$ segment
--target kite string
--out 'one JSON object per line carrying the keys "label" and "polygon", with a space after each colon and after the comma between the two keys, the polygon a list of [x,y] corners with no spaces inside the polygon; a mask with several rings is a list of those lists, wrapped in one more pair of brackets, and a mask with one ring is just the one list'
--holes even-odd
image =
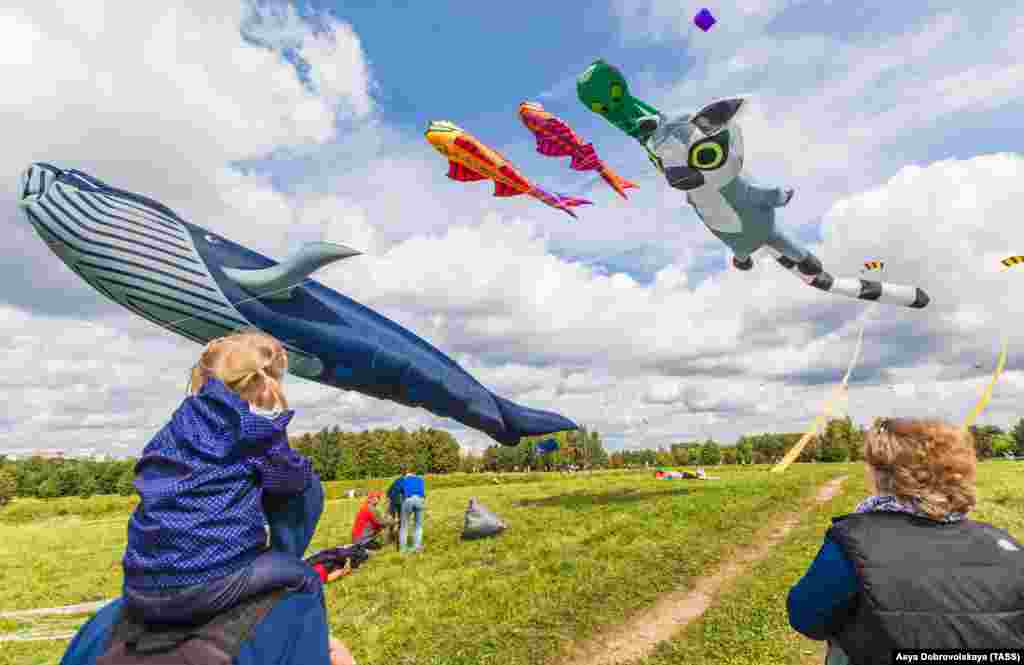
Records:
{"label": "kite string", "polygon": [[983,391],[974,407],[965,420],[963,424],[963,430],[968,431],[978,417],[988,404],[991,399],[995,386],[1005,366],[1008,349],[1008,333],[1004,330],[1002,337],[1001,351],[998,357],[997,365],[990,381]]}
{"label": "kite string", "polygon": [[[969,413],[962,426],[964,431],[968,431],[981,413],[986,407],[991,399],[996,384],[1005,367],[1007,358],[1009,337],[1007,328],[1003,330],[1002,338],[1001,350],[999,354],[996,367],[989,383],[983,390],[971,412]],[[1004,260],[1004,273],[1017,263],[1016,261],[1007,263],[1010,259]],[[1020,257],[1011,257],[1012,260]]]}
{"label": "kite string", "polygon": [[863,337],[867,322],[877,306],[877,302],[870,306],[863,316],[858,336],[858,340],[844,376],[825,403],[822,412],[812,423],[801,438],[770,471],[774,473],[783,472],[797,458],[810,440],[815,436],[822,425],[832,414],[833,405],[840,396],[847,392],[849,379],[861,353]]}

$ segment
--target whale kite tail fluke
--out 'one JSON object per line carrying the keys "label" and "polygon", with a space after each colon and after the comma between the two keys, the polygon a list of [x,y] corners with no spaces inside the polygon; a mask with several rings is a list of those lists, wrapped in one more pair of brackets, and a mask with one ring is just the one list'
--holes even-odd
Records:
{"label": "whale kite tail fluke", "polygon": [[578,425],[561,415],[551,412],[529,408],[515,403],[492,393],[493,398],[499,409],[506,426],[505,432],[490,435],[504,445],[511,446],[517,445],[522,437],[540,436],[562,431],[575,430],[579,429]]}
{"label": "whale kite tail fluke", "polygon": [[834,277],[823,269],[820,260],[808,252],[805,258],[798,262],[791,259],[772,247],[765,247],[781,265],[809,285],[823,291],[852,298],[919,309],[926,307],[930,301],[930,297],[920,288],[906,285],[847,277]]}

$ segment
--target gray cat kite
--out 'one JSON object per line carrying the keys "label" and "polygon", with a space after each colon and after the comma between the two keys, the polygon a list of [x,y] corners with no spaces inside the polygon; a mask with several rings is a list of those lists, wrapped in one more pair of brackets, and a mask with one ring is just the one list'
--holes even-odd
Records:
{"label": "gray cat kite", "polygon": [[760,187],[741,172],[744,158],[742,135],[736,116],[746,103],[744,98],[731,98],[711,103],[693,115],[685,114],[672,118],[651,114],[638,122],[649,133],[646,147],[671,186],[686,192],[687,200],[711,232],[734,252],[733,265],[740,270],[750,270],[753,266],[752,253],[763,247],[782,265],[809,285],[824,291],[859,299],[922,309],[930,302],[929,296],[919,288],[851,277],[834,277],[823,269],[821,261],[809,251],[797,244],[776,226],[775,209],[788,204],[795,192],[791,189]]}
{"label": "gray cat kite", "polygon": [[922,309],[930,302],[929,296],[919,288],[864,279],[833,276],[824,270],[821,261],[810,252],[793,241],[776,226],[774,209],[786,205],[793,196],[793,189],[760,187],[741,172],[743,163],[742,133],[735,117],[747,101],[741,97],[712,102],[693,115],[686,114],[671,118],[629,94],[627,85],[621,71],[599,59],[578,78],[577,93],[583,104],[641,143],[654,164],[665,176],[671,186],[686,192],[687,200],[711,232],[734,252],[733,265],[742,271],[753,268],[752,253],[764,247],[784,267],[809,285],[824,291],[859,299]]}

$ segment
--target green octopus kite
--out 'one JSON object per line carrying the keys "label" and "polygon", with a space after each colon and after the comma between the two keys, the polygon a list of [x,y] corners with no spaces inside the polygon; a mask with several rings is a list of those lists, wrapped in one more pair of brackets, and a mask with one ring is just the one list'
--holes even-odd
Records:
{"label": "green octopus kite", "polygon": [[744,271],[753,269],[753,254],[764,247],[784,267],[810,286],[836,295],[915,308],[924,308],[931,299],[920,289],[912,286],[832,275],[825,271],[820,260],[776,225],[775,210],[788,204],[795,192],[792,188],[758,186],[743,170],[744,153],[742,134],[738,117],[747,100],[742,97],[723,99],[705,105],[694,113],[666,116],[648,104],[631,96],[621,71],[598,59],[577,80],[577,91],[582,104],[642,144],[654,166],[664,175],[670,186],[685,193],[686,199],[709,230],[732,250],[734,267]]}
{"label": "green octopus kite", "polygon": [[647,142],[658,126],[659,111],[645,102],[631,95],[626,80],[618,69],[602,60],[598,59],[580,75],[577,81],[578,97],[586,107],[602,116],[616,127],[642,144],[654,165],[663,171],[660,160],[648,147]]}

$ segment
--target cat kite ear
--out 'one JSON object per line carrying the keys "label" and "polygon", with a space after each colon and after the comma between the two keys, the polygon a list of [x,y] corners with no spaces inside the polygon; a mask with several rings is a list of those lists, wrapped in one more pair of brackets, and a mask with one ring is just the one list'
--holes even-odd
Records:
{"label": "cat kite ear", "polygon": [[700,110],[691,121],[696,126],[706,135],[712,135],[722,130],[747,104],[747,99],[742,97],[734,97],[721,100],[711,103]]}

